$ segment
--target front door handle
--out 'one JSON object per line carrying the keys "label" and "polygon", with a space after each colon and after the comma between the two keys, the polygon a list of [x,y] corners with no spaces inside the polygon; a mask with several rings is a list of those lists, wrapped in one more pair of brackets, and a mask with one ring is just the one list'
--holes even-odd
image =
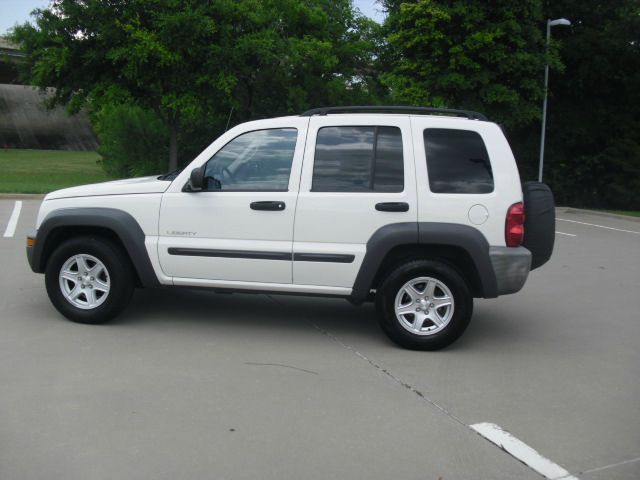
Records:
{"label": "front door handle", "polygon": [[250,203],[250,208],[254,210],[267,211],[282,211],[285,209],[286,205],[283,201],[258,201]]}
{"label": "front door handle", "polygon": [[384,202],[375,204],[375,208],[377,211],[388,212],[407,212],[409,209],[409,204],[405,202]]}

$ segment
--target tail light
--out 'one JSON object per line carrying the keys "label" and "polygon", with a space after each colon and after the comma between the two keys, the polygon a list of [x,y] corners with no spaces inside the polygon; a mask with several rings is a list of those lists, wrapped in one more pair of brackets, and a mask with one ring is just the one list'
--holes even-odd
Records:
{"label": "tail light", "polygon": [[517,247],[521,245],[524,239],[524,227],[525,217],[524,204],[520,202],[515,204],[514,204],[509,208],[506,216],[505,229],[505,242],[508,247]]}

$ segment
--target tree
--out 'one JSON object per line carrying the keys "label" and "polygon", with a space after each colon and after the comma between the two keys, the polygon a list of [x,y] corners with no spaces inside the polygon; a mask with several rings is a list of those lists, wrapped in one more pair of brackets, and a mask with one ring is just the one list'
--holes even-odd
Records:
{"label": "tree", "polygon": [[380,26],[371,20],[356,13],[350,0],[317,0],[302,2],[298,0],[264,0],[260,2],[249,2],[244,6],[251,11],[242,12],[235,21],[236,25],[244,19],[248,20],[247,34],[236,40],[233,49],[228,49],[225,61],[235,76],[231,102],[235,112],[234,117],[239,120],[290,113],[297,113],[310,107],[330,104],[363,103],[374,101],[378,75],[373,68],[378,47]]}
{"label": "tree", "polygon": [[101,158],[100,162],[105,172],[112,177],[130,177],[156,174],[166,168],[167,146],[164,140],[167,136],[166,127],[153,113],[134,105],[117,104],[103,106],[99,112],[94,113],[93,123],[100,143],[98,149]]}
{"label": "tree", "polygon": [[[640,210],[640,92],[640,3],[636,0],[612,0],[608,2],[576,0],[538,0],[485,2],[477,0],[454,2],[443,0],[382,0],[388,11],[385,27],[388,45],[382,64],[383,79],[396,101],[421,105],[473,108],[487,113],[490,118],[505,125],[524,180],[537,177],[544,65],[547,60],[551,67],[545,163],[545,180],[551,184],[559,204]],[[572,28],[554,29],[549,55],[545,55],[544,33],[546,18],[571,18]]]}
{"label": "tree", "polygon": [[[538,0],[502,0],[495,2],[476,0],[457,2],[438,0],[383,0],[388,13],[385,27],[389,46],[385,61],[387,65],[383,80],[389,87],[393,98],[401,102],[420,105],[475,109],[485,112],[493,119],[510,127],[526,125],[539,118],[543,87],[539,79],[546,60],[543,33],[540,26],[543,22],[542,3]],[[553,64],[558,65],[553,50],[549,58]]]}
{"label": "tree", "polygon": [[178,161],[178,139],[181,126],[208,117],[225,117],[233,106],[241,120],[263,114],[270,115],[294,111],[304,106],[369,95],[366,84],[367,77],[360,74],[372,60],[367,52],[370,42],[359,33],[361,29],[369,32],[374,28],[371,22],[355,15],[350,0],[233,0],[110,0],[53,0],[49,8],[34,11],[35,25],[25,24],[15,28],[11,38],[27,53],[24,75],[30,83],[41,88],[56,87],[51,104],[67,104],[72,111],[88,104],[99,105],[130,102],[153,112],[167,124],[170,138],[169,159],[170,170],[176,168]]}
{"label": "tree", "polygon": [[554,30],[553,35],[557,39],[561,56],[566,68],[563,75],[551,75],[546,171],[560,203],[574,205],[623,209],[640,209],[640,85],[640,3],[635,0],[613,0],[605,2],[567,0],[549,1],[545,12],[548,18],[566,17],[572,20],[572,28]]}
{"label": "tree", "polygon": [[34,11],[36,26],[25,24],[15,28],[12,37],[27,54],[26,74],[31,83],[42,88],[55,87],[52,104],[68,104],[72,111],[86,105],[88,101],[102,103],[130,101],[154,111],[168,126],[170,133],[170,169],[177,165],[177,136],[181,119],[198,113],[204,91],[215,94],[224,89],[224,83],[218,78],[202,75],[202,65],[207,59],[218,55],[220,41],[215,20],[205,13],[203,6],[193,2],[183,2],[183,8],[178,8],[177,2],[143,1],[139,0],[107,2],[96,0],[55,0],[48,9]]}

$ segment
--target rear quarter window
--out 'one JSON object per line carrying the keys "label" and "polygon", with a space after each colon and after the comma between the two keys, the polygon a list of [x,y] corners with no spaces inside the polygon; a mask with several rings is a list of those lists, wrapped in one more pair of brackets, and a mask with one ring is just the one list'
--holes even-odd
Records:
{"label": "rear quarter window", "polygon": [[493,175],[488,153],[481,137],[477,132],[467,130],[428,128],[423,132],[430,190],[435,193],[449,193],[480,194],[491,193],[494,189]]}

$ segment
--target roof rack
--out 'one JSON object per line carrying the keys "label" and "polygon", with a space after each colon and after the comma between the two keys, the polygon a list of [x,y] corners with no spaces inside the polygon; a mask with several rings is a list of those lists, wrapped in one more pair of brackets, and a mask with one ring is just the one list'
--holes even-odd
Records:
{"label": "roof rack", "polygon": [[390,113],[403,113],[447,115],[452,116],[461,117],[473,120],[489,121],[486,116],[478,112],[465,110],[425,107],[403,106],[343,106],[341,107],[324,107],[312,109],[304,112],[299,116],[316,116],[314,115],[324,116],[330,113],[348,113],[367,112]]}

